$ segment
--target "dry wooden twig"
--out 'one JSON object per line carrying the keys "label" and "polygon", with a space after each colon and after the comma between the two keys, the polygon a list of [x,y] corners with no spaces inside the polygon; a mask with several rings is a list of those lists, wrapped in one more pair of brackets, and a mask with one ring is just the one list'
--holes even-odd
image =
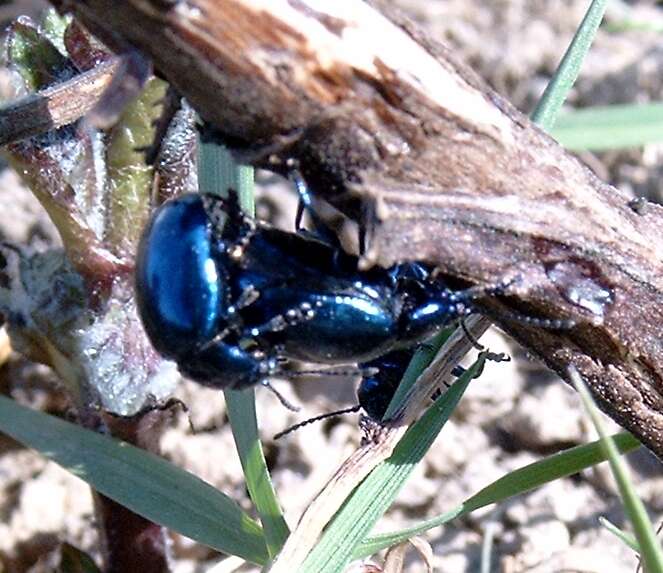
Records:
{"label": "dry wooden twig", "polygon": [[[444,47],[431,41],[402,18],[362,1],[327,2],[323,0],[53,0],[53,4],[76,15],[106,42],[128,42],[149,54],[157,67],[192,103],[202,116],[213,124],[222,140],[247,161],[285,171],[287,160],[295,160],[315,192],[370,227],[371,262],[387,265],[397,260],[426,260],[438,266],[445,275],[476,284],[492,284],[511,279],[506,299],[485,301],[485,311],[563,377],[571,363],[581,372],[602,408],[662,457],[663,453],[663,208],[650,204],[631,210],[628,196],[598,180],[590,171],[490,89]],[[575,329],[552,331],[511,322],[505,315],[506,305],[529,315],[577,320]]]}
{"label": "dry wooden twig", "polygon": [[0,146],[55,129],[71,123],[91,111],[110,84],[119,65],[119,60],[113,59],[74,77],[70,80],[48,88],[40,92],[23,97],[0,108]]}

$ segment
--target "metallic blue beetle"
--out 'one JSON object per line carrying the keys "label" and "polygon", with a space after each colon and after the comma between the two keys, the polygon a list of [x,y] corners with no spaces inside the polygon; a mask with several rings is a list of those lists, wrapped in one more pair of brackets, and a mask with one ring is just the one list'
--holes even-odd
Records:
{"label": "metallic blue beetle", "polygon": [[195,194],[175,198],[157,209],[142,237],[136,264],[136,291],[139,311],[147,333],[156,349],[165,357],[175,360],[184,374],[201,383],[222,388],[242,388],[282,374],[282,360],[295,359],[330,364],[368,362],[397,349],[409,347],[426,340],[450,322],[469,313],[477,290],[453,291],[431,279],[428,267],[418,263],[403,263],[388,269],[359,270],[359,258],[309,232],[288,233],[242,215],[235,200]]}

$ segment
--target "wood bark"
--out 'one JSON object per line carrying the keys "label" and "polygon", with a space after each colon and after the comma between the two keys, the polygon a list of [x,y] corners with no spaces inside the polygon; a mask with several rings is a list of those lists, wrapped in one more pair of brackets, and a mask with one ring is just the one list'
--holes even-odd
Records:
{"label": "wood bark", "polygon": [[68,81],[24,97],[15,102],[2,106],[0,113],[0,146],[70,124],[90,111],[110,84],[118,65],[117,59],[99,65],[91,70],[78,75]]}
{"label": "wood bark", "polygon": [[[431,40],[389,8],[356,0],[329,2],[322,0],[53,0],[53,4],[78,16],[90,29],[115,46],[131,45],[151,56],[157,70],[187,97],[203,118],[214,126],[217,136],[243,160],[283,172],[294,161],[315,193],[367,227],[370,249],[364,263],[386,265],[407,259],[433,262],[447,279],[478,285],[508,284],[505,296],[482,299],[481,309],[561,376],[568,379],[568,366],[577,367],[602,409],[663,457],[663,210],[655,204],[634,205],[624,193],[600,181],[587,168],[487,86],[448,49]],[[508,319],[513,310],[531,316],[575,320],[574,328],[555,330],[536,327]]]}

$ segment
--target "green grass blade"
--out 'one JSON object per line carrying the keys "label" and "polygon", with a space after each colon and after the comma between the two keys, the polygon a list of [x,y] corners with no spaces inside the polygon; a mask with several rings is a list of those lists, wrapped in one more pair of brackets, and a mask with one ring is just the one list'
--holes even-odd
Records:
{"label": "green grass blade", "polygon": [[238,193],[242,209],[253,217],[254,214],[254,200],[253,196],[254,182],[254,169],[250,166],[236,164],[230,153],[221,146],[213,143],[204,143],[199,141],[198,170],[199,190],[203,193],[210,193],[226,197],[230,188]]}
{"label": "green grass blade", "polygon": [[483,535],[482,549],[481,552],[480,573],[491,573],[493,566],[491,558],[493,554],[493,548],[497,526],[495,522],[488,522],[484,528]]}
{"label": "green grass blade", "polygon": [[606,518],[601,515],[598,519],[599,523],[608,531],[622,541],[626,545],[640,555],[640,549],[636,539],[633,535],[620,529]]}
{"label": "green grass blade", "polygon": [[663,141],[663,103],[649,103],[647,104],[635,104],[600,106],[561,113],[551,135],[563,146],[571,150],[591,150],[596,151],[639,146],[650,143]]}
{"label": "green grass blade", "polygon": [[290,533],[274,490],[259,439],[256,418],[254,391],[249,389],[242,391],[225,391],[225,397],[234,438],[239,455],[250,496],[255,505],[262,522],[265,539],[270,557],[274,557],[285,542]]}
{"label": "green grass blade", "polygon": [[35,449],[85,481],[101,493],[144,517],[225,553],[237,555],[250,562],[261,564],[268,558],[261,527],[246,515],[234,501],[197,477],[155,455],[130,445],[93,432],[46,414],[28,409],[5,397],[0,397],[0,430],[25,445]]}
{"label": "green grass blade", "polygon": [[456,327],[452,326],[443,330],[430,340],[419,347],[413,356],[393,397],[386,411],[383,419],[388,420],[402,405],[408,394],[410,389],[435,357],[444,343],[454,331]]}
{"label": "green grass blade", "polygon": [[[255,406],[255,393],[250,390],[240,392],[226,390],[224,394],[233,435],[244,474],[248,491],[262,522],[266,542],[270,558],[277,554],[290,533],[271,481],[258,433]],[[227,197],[228,188],[238,192],[241,207],[252,216],[254,211],[253,190],[253,168],[236,164],[228,151],[218,145],[210,143],[201,143],[198,164],[200,190]]]}
{"label": "green grass blade", "polygon": [[[491,504],[500,502],[512,497],[526,492],[552,481],[575,474],[607,459],[599,441],[590,444],[578,446],[550,456],[505,475],[449,511],[409,528],[368,538],[354,554],[354,558],[362,558],[373,554],[382,549],[401,542],[435,527],[445,524],[456,518]],[[625,453],[642,446],[635,438],[627,433],[620,433],[613,437],[619,452]]]}
{"label": "green grass blade", "polygon": [[546,131],[550,131],[554,125],[559,112],[577,78],[584,59],[591,46],[597,30],[602,20],[607,4],[607,0],[593,0],[575,35],[553,77],[550,81],[531,116],[533,121]]}
{"label": "green grass blade", "polygon": [[606,24],[604,28],[607,32],[613,33],[636,32],[648,32],[660,34],[663,33],[663,22],[659,21],[648,21],[636,20],[628,18],[625,18],[620,21]]}
{"label": "green grass blade", "polygon": [[644,505],[637,495],[629,477],[625,463],[620,459],[615,443],[606,432],[596,406],[586,385],[576,370],[572,369],[570,373],[571,380],[580,395],[586,410],[590,417],[601,439],[600,443],[608,459],[614,477],[616,481],[625,510],[633,526],[635,536],[639,545],[641,557],[646,573],[663,573],[663,551],[657,537]]}
{"label": "green grass blade", "polygon": [[341,572],[350,561],[355,550],[376,522],[388,508],[415,467],[425,454],[454,410],[473,377],[482,365],[485,359],[482,355],[417,422],[409,428],[394,450],[391,457],[372,471],[369,475],[346,501],[300,569],[300,573],[324,573]]}

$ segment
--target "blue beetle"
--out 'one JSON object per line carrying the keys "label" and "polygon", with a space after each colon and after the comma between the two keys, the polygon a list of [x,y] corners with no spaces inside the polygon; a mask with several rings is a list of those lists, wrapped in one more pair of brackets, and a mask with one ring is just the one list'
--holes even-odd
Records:
{"label": "blue beetle", "polygon": [[136,264],[136,293],[139,312],[150,340],[162,355],[177,362],[182,372],[200,383],[222,388],[243,388],[283,374],[282,360],[295,359],[330,364],[368,362],[395,350],[427,340],[441,328],[472,311],[471,302],[478,292],[473,289],[454,291],[431,279],[430,269],[419,263],[406,263],[387,268],[359,269],[359,258],[313,234],[285,232],[242,215],[234,198],[226,200],[210,195],[191,194],[168,201],[156,210],[141,238]]}
{"label": "blue beetle", "polygon": [[453,291],[430,278],[430,269],[420,263],[402,263],[386,269],[378,267],[368,270],[359,270],[359,258],[309,232],[289,233],[255,221],[243,215],[234,204],[211,196],[202,196],[214,227],[219,230],[219,245],[235,259],[228,277],[233,300],[242,301],[240,312],[245,337],[265,348],[277,348],[283,357],[323,363],[361,362],[375,358],[397,347],[411,346],[428,338],[452,320],[468,313],[471,309],[470,301],[477,295],[477,290]]}
{"label": "blue beetle", "polygon": [[[176,361],[184,374],[199,382],[220,386],[238,387],[267,376],[276,370],[276,362],[273,358],[262,357],[241,347],[236,340],[224,340],[220,335],[233,314],[227,264],[217,251],[215,234],[200,197],[192,194],[169,201],[156,210],[143,234],[136,261],[136,300],[143,325],[155,349],[165,357]],[[226,383],[221,383],[220,373]]]}

